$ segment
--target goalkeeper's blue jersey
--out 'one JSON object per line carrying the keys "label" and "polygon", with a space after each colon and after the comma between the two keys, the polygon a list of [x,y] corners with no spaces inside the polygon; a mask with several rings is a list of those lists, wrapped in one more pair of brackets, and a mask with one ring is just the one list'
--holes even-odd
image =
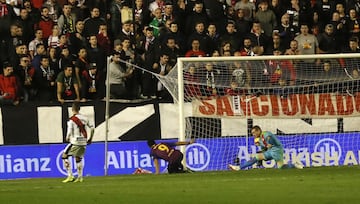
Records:
{"label": "goalkeeper's blue jersey", "polygon": [[265,149],[267,146],[267,144],[271,144],[273,148],[274,147],[275,147],[283,149],[283,146],[279,139],[278,140],[277,136],[268,131],[263,131],[261,134],[260,145],[262,149]]}

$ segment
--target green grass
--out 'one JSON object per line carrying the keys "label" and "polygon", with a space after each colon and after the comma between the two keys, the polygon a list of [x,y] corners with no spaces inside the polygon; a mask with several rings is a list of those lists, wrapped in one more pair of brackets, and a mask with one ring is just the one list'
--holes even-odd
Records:
{"label": "green grass", "polygon": [[54,204],[59,203],[90,204],[94,203],[98,204],[111,203],[121,204],[164,203],[212,203],[216,204],[231,203],[268,203],[285,203],[289,204],[298,203],[329,203],[346,203],[351,204],[360,202],[360,166],[351,167],[329,167],[307,168],[302,170],[292,169],[287,170],[269,169],[258,169],[235,172],[230,171],[216,172],[205,172],[171,175],[130,175],[99,177],[86,177],[83,183],[62,183],[60,178],[42,179],[0,180],[0,204],[24,204],[39,203]]}

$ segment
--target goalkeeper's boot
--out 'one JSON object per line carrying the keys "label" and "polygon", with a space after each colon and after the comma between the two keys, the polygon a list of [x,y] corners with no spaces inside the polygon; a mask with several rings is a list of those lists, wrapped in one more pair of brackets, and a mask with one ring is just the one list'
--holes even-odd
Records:
{"label": "goalkeeper's boot", "polygon": [[79,182],[83,182],[83,177],[79,177],[74,181],[75,183]]}
{"label": "goalkeeper's boot", "polygon": [[69,176],[64,180],[61,182],[65,183],[72,182],[75,180],[74,176]]}
{"label": "goalkeeper's boot", "polygon": [[298,161],[297,160],[294,164],[295,168],[299,169],[303,169],[304,167],[302,163]]}
{"label": "goalkeeper's boot", "polygon": [[194,173],[194,171],[188,168],[185,170],[184,169],[184,173]]}
{"label": "goalkeeper's boot", "polygon": [[235,171],[239,171],[240,170],[240,166],[234,165],[229,164],[228,167],[229,169]]}

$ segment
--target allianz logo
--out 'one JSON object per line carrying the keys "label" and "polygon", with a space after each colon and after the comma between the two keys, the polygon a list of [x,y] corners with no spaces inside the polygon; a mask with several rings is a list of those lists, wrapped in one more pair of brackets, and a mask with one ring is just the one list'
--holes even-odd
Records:
{"label": "allianz logo", "polygon": [[[153,162],[151,157],[149,153],[142,153],[137,150],[122,150],[118,151],[108,151],[108,168],[120,169],[135,168],[153,168]],[[195,143],[186,147],[187,167],[195,171],[199,171],[205,169],[208,165],[210,161],[211,156],[209,151],[206,146],[201,144]],[[163,160],[159,160],[160,162],[160,167],[166,167],[167,163]]]}
{"label": "allianz logo", "polygon": [[[14,157],[10,154],[5,154],[7,155],[0,155],[0,173],[20,173],[43,172],[50,172],[52,171],[51,164],[52,158],[50,157]],[[56,159],[56,165],[57,169],[61,174],[66,175],[67,175],[61,156],[62,155],[62,151],[61,151],[57,154]],[[76,170],[76,164],[75,159],[70,159],[71,167],[74,170]],[[83,160],[85,166],[85,162],[83,158]]]}
{"label": "allianz logo", "polygon": [[[15,157],[9,153],[4,155],[0,155],[0,173],[18,173],[41,172],[49,172],[53,171],[51,163],[52,163],[52,157]],[[120,169],[135,168],[141,167],[142,168],[149,168],[153,167],[153,163],[149,153],[140,154],[138,150],[122,150],[120,151],[108,151],[108,168]],[[210,153],[207,147],[197,142],[186,147],[186,157],[187,167],[195,171],[201,171],[208,167],[211,157]],[[61,156],[63,151],[59,151],[55,158],[57,171],[63,175],[67,175]],[[70,157],[71,168],[76,176],[76,163],[74,158]],[[166,167],[167,163],[160,159],[160,167]],[[85,167],[85,157],[82,161]]]}
{"label": "allianz logo", "polygon": [[[152,167],[152,159],[149,153],[140,154],[137,150],[122,150],[118,151],[108,151],[108,168],[122,169],[131,168],[137,168],[139,167],[143,168],[147,168]],[[159,166],[166,166],[165,162],[161,161]]]}
{"label": "allianz logo", "polygon": [[209,164],[211,159],[211,155],[210,152],[207,147],[202,144],[198,143],[193,143],[195,144],[188,145],[186,148],[186,161],[187,167],[194,171],[201,171],[208,167]]}
{"label": "allianz logo", "polygon": [[332,156],[336,155],[339,158],[341,158],[342,154],[342,150],[341,146],[335,139],[329,138],[325,138],[320,140],[315,144],[314,148],[314,152],[320,152],[323,160],[325,159],[325,155],[328,154],[328,156]]}
{"label": "allianz logo", "polygon": [[46,157],[42,157],[38,158],[34,157],[28,157],[22,158],[18,157],[14,157],[10,154],[5,154],[7,155],[0,155],[0,173],[16,173],[37,172],[47,172],[51,171],[50,163],[51,159],[52,158]]}
{"label": "allianz logo", "polygon": [[[108,151],[108,168],[120,169],[135,168],[153,168],[153,162],[151,157],[149,153],[141,153],[137,150],[122,150],[118,151]],[[186,147],[187,167],[195,171],[203,170],[207,167],[210,161],[210,153],[206,146],[201,144],[195,143]],[[163,160],[159,160],[161,167],[166,167],[167,163]]]}

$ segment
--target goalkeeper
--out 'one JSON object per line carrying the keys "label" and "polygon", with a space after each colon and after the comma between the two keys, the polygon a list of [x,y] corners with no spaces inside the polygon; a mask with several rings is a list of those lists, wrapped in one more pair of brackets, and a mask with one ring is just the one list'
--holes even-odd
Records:
{"label": "goalkeeper", "polygon": [[267,160],[275,160],[278,168],[284,169],[289,168],[295,168],[302,169],[303,167],[302,163],[296,162],[293,164],[284,164],[283,153],[284,151],[283,146],[279,139],[275,135],[268,131],[262,131],[260,127],[258,126],[254,126],[251,130],[251,132],[254,137],[254,141],[256,146],[260,146],[262,150],[262,151],[258,152],[254,157],[247,161],[243,164],[239,166],[229,164],[229,169],[238,171],[238,170],[247,168],[260,161]]}

